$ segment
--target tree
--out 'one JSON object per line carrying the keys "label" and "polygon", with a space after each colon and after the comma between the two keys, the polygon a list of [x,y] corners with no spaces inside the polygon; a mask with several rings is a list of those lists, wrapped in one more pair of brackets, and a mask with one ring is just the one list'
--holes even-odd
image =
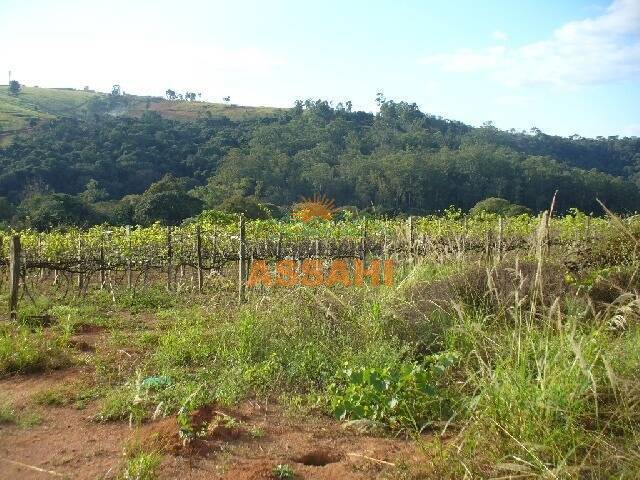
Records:
{"label": "tree", "polygon": [[477,202],[470,210],[471,215],[477,215],[483,212],[509,217],[510,216],[515,216],[523,214],[531,214],[531,210],[521,205],[513,204],[506,199],[494,197],[488,198]]}
{"label": "tree", "polygon": [[6,221],[10,220],[13,215],[14,211],[13,207],[6,197],[0,197],[0,221]]}
{"label": "tree", "polygon": [[112,88],[111,95],[114,96],[120,96],[121,94],[121,89],[120,85],[116,84],[114,84]]}
{"label": "tree", "polygon": [[175,100],[176,98],[176,93],[175,91],[171,89],[167,89],[165,93],[167,99],[171,100]]}
{"label": "tree", "polygon": [[36,195],[27,198],[18,206],[17,217],[27,226],[41,231],[56,227],[75,226],[90,226],[101,222],[102,218],[94,209],[79,198],[68,194],[53,193]]}
{"label": "tree", "polygon": [[98,182],[92,178],[86,185],[84,192],[80,193],[80,198],[84,201],[88,203],[95,203],[104,200],[109,196],[105,189],[100,187]]}
{"label": "tree", "polygon": [[245,197],[240,195],[235,195],[224,200],[220,208],[224,213],[242,214],[249,219],[264,219],[269,218],[270,214],[269,209],[264,207],[252,196]]}
{"label": "tree", "polygon": [[145,225],[158,221],[166,225],[177,225],[187,218],[197,215],[202,209],[202,201],[188,194],[185,181],[174,177],[169,174],[159,181],[153,184],[140,196],[139,201],[135,207],[134,219],[138,223]]}
{"label": "tree", "polygon": [[16,95],[21,91],[22,87],[19,82],[15,80],[11,80],[8,89],[10,94],[15,95]]}

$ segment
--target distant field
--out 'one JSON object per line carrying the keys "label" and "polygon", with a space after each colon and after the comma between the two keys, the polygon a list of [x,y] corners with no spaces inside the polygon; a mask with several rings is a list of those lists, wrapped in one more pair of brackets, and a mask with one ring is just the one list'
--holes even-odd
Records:
{"label": "distant field", "polygon": [[[106,97],[106,93],[69,89],[56,89],[33,87],[23,87],[19,95],[9,95],[7,85],[0,85],[0,146],[7,141],[13,133],[28,127],[30,119],[51,119],[61,116],[79,117],[84,115],[87,103],[94,97]],[[234,120],[244,120],[257,117],[268,117],[276,114],[280,109],[269,107],[252,107],[201,102],[171,101],[156,97],[128,96],[129,102],[124,112],[119,110],[118,115],[139,116],[146,110],[158,111],[163,117],[181,120],[191,120],[210,114],[214,116],[224,116]]]}

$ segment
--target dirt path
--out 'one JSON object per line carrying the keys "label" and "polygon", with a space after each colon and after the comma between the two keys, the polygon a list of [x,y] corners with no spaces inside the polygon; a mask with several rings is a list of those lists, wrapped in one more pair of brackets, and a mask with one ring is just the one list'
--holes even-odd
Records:
{"label": "dirt path", "polygon": [[[81,479],[115,479],[123,461],[123,448],[127,443],[141,438],[158,440],[165,453],[159,479],[269,479],[276,464],[288,465],[295,473],[297,479],[351,479],[394,478],[399,469],[420,463],[421,455],[414,442],[405,439],[378,437],[346,431],[340,423],[328,418],[314,416],[293,418],[277,406],[267,406],[254,402],[247,402],[235,409],[224,409],[224,414],[238,422],[238,434],[211,435],[197,442],[197,448],[184,448],[178,436],[178,425],[175,417],[163,418],[134,429],[124,422],[102,424],[90,419],[97,412],[97,404],[90,404],[82,411],[71,407],[37,406],[42,422],[35,426],[0,425],[0,480],[58,478]],[[16,376],[0,380],[0,392],[9,397],[18,410],[33,408],[31,397],[38,392],[77,380],[84,373],[79,367],[44,374]],[[216,410],[213,406],[208,409],[209,421]]]}

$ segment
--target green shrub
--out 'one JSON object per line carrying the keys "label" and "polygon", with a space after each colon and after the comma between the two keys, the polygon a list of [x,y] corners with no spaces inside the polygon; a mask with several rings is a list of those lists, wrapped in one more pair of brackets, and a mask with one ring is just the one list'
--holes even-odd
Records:
{"label": "green shrub", "polygon": [[342,383],[329,385],[329,395],[330,407],[334,415],[341,419],[368,419],[383,422],[394,428],[408,428],[420,431],[431,422],[441,420],[444,415],[450,414],[447,396],[439,386],[438,382],[447,369],[453,364],[457,356],[452,353],[434,355],[426,360],[426,366],[414,363],[406,363],[394,368],[370,368],[366,367],[346,368],[342,373]]}
{"label": "green shrub", "polygon": [[65,335],[56,335],[48,336],[41,330],[32,331],[24,326],[12,324],[0,325],[0,374],[13,373],[25,373],[60,368],[71,364],[71,358],[66,347],[68,339]]}

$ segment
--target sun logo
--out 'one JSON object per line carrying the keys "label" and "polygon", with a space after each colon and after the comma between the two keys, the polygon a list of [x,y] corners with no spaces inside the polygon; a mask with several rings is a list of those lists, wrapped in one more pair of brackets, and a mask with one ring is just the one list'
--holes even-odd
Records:
{"label": "sun logo", "polygon": [[325,220],[331,220],[336,210],[334,200],[327,198],[326,193],[321,196],[316,194],[313,198],[304,198],[296,205],[293,213],[294,217],[302,221],[306,222],[314,218],[319,218]]}

